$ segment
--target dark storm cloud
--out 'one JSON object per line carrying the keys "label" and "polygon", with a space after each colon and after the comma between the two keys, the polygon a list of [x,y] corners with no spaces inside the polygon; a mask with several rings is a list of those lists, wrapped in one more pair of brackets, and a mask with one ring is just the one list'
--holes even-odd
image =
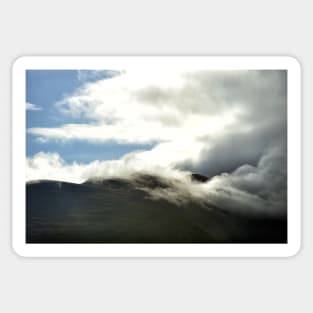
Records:
{"label": "dark storm cloud", "polygon": [[274,125],[271,127],[255,127],[254,132],[248,132],[228,133],[218,138],[203,138],[202,141],[207,141],[207,145],[204,144],[204,147],[201,152],[198,159],[194,162],[188,160],[179,164],[178,167],[183,169],[201,173],[210,177],[217,175],[224,172],[231,172],[243,164],[256,165],[265,151],[271,147],[281,147],[283,153],[287,152],[282,148],[286,143],[286,124],[283,129],[280,127],[275,127],[278,125]]}
{"label": "dark storm cloud", "polygon": [[[178,167],[189,170],[199,172],[210,177],[217,175],[224,172],[231,172],[244,165],[249,165],[256,166],[261,157],[270,149],[279,149],[281,155],[286,155],[287,123],[287,108],[286,71],[254,71],[250,72],[234,73],[224,75],[219,72],[213,79],[211,76],[207,77],[204,73],[196,74],[196,78],[200,78],[201,83],[194,78],[204,91],[206,83],[213,89],[217,99],[221,106],[217,105],[219,111],[229,108],[229,105],[235,105],[243,110],[237,125],[225,131],[224,135],[213,137],[209,136],[199,139],[206,142],[199,156],[196,161],[187,160],[178,165]],[[282,169],[286,169],[286,156],[283,161],[276,165]]]}

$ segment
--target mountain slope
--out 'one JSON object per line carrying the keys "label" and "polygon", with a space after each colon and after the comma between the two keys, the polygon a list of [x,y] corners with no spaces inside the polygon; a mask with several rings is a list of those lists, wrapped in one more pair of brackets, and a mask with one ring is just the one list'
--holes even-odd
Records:
{"label": "mountain slope", "polygon": [[249,217],[227,212],[217,207],[200,204],[192,201],[186,205],[180,205],[164,200],[152,200],[148,192],[137,188],[144,186],[148,188],[172,188],[169,183],[157,177],[146,175],[140,175],[133,180],[111,179],[99,181],[88,181],[82,184],[76,184],[53,181],[43,181],[26,184],[27,243],[213,243],[286,242],[286,221],[261,217]]}

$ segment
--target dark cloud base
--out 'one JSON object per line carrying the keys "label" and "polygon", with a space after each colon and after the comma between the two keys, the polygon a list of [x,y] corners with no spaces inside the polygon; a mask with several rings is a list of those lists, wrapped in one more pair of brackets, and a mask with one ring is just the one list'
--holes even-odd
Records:
{"label": "dark cloud base", "polygon": [[270,216],[262,214],[249,214],[239,211],[229,211],[205,202],[191,200],[183,204],[178,204],[162,199],[152,199],[147,191],[138,189],[138,184],[142,184],[151,190],[169,188],[167,182],[161,181],[156,177],[141,176],[135,182],[128,180],[114,179],[78,184],[50,181],[27,184],[26,188],[27,194],[26,208],[27,216],[27,227],[26,231],[27,243],[287,243],[287,218],[282,216]]}

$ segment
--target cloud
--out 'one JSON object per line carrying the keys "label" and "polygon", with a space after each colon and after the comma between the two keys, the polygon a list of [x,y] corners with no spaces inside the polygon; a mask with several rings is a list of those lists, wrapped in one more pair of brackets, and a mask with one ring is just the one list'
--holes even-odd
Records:
{"label": "cloud", "polygon": [[170,188],[142,188],[151,195],[152,199],[161,199],[173,202],[182,205],[195,201],[207,205],[213,205],[228,211],[240,212],[246,214],[257,215],[262,214],[274,216],[285,216],[287,213],[287,170],[286,147],[283,143],[283,146],[273,147],[265,151],[255,166],[244,164],[240,166],[234,171],[226,173],[220,173],[211,178],[205,183],[198,183],[190,180],[191,171],[183,171],[185,175],[174,181],[169,178]]}
{"label": "cloud", "polygon": [[87,164],[82,164],[75,162],[68,164],[62,159],[58,153],[51,153],[39,152],[32,157],[26,159],[26,181],[49,180],[54,180],[65,181],[75,183],[81,183],[87,180],[92,179],[121,178],[129,179],[138,173],[143,174],[154,175],[163,177],[167,179],[171,178],[181,180],[188,176],[188,172],[173,169],[172,167],[165,165],[161,165],[156,162],[151,162],[143,157],[142,156],[143,151],[138,151],[129,153],[119,160],[114,160],[102,161],[96,160]]}
{"label": "cloud", "polygon": [[156,158],[171,159],[176,158],[176,166],[185,169],[197,171],[210,176],[216,175],[221,171],[229,172],[246,163],[255,165],[265,149],[282,141],[286,135],[286,121],[287,117],[286,104],[286,71],[219,71],[175,72],[162,71],[150,72],[137,72],[129,71],[110,79],[103,79],[85,85],[70,96],[57,103],[57,107],[62,113],[75,121],[75,118],[84,118],[87,123],[70,123],[51,128],[43,127],[31,128],[27,131],[41,141],[57,140],[61,141],[82,140],[93,142],[110,142],[140,144],[156,144],[153,153],[146,153]]}
{"label": "cloud", "polygon": [[[198,78],[195,74],[177,73],[136,73],[130,72],[117,76],[112,79],[105,79],[85,85],[74,94],[57,103],[57,108],[71,119],[80,118],[85,118],[88,122],[84,124],[78,123],[71,123],[52,128],[44,128],[40,127],[28,129],[28,132],[37,136],[66,141],[70,140],[107,141],[115,141],[121,143],[146,143],[177,140],[182,137],[199,137],[209,134],[213,135],[221,132],[227,127],[238,126],[238,120],[243,112],[239,105],[231,107],[220,115],[215,108],[222,107],[220,101],[214,101],[214,90],[209,85],[201,89],[198,85],[203,85],[199,81],[202,77]],[[212,93],[203,92],[208,88]],[[208,84],[204,79],[203,84]],[[212,75],[209,71],[207,75]]]}
{"label": "cloud", "polygon": [[[136,188],[146,191],[153,200],[163,199],[181,205],[186,205],[192,201],[206,206],[213,205],[227,211],[234,211],[252,215],[261,214],[281,216],[286,214],[287,201],[286,184],[286,167],[280,165],[285,163],[285,155],[280,146],[266,151],[256,166],[244,164],[231,173],[224,173],[215,176],[206,183],[200,183],[192,181],[191,172],[172,168],[171,166],[152,163],[142,157],[143,152],[138,151],[128,154],[119,160],[107,161],[95,161],[88,164],[82,164],[76,163],[68,164],[56,153],[45,153],[41,152],[32,157],[27,159],[27,181],[47,179],[80,183],[92,179],[92,180],[112,178],[121,178],[129,180]],[[167,187],[150,186],[137,180],[138,175],[151,175],[159,178]]]}
{"label": "cloud", "polygon": [[26,110],[35,111],[39,111],[43,109],[38,105],[27,102],[26,103]]}
{"label": "cloud", "polygon": [[27,130],[31,134],[48,139],[65,140],[112,141],[130,143],[146,143],[176,140],[187,136],[196,139],[208,136],[220,136],[224,131],[236,133],[242,131],[250,132],[259,127],[263,128],[272,127],[285,123],[286,117],[286,71],[230,71],[224,72],[200,71],[187,73],[155,72],[127,72],[110,79],[104,79],[91,83],[86,84],[72,95],[57,103],[58,110],[72,119],[84,117],[88,123],[70,123],[52,128],[37,127]]}
{"label": "cloud", "polygon": [[77,79],[82,82],[84,83],[89,82],[95,82],[102,79],[106,79],[111,78],[115,76],[120,74],[120,71],[110,70],[77,70]]}

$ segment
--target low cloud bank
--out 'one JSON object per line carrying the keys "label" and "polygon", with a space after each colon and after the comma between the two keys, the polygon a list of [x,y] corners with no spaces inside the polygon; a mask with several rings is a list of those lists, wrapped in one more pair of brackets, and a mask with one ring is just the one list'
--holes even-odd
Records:
{"label": "low cloud bank", "polygon": [[[179,205],[187,205],[191,202],[196,202],[206,206],[213,205],[225,210],[254,214],[262,214],[280,216],[286,215],[287,203],[287,183],[286,156],[284,147],[274,147],[267,150],[255,166],[247,164],[242,165],[232,172],[215,175],[208,181],[204,183],[196,182],[191,179],[192,172],[153,164],[144,163],[140,156],[141,152],[132,153],[119,160],[109,161],[95,161],[88,164],[80,164],[76,163],[70,164],[65,163],[58,154],[37,153],[33,158],[27,159],[27,181],[49,179],[79,183],[89,180],[101,180],[111,178],[122,178],[133,182],[134,186],[147,192],[151,198],[156,200],[161,199],[169,201]],[[138,182],[137,178],[143,175],[151,175],[160,179],[166,186],[157,187],[146,186],[144,181]]]}

